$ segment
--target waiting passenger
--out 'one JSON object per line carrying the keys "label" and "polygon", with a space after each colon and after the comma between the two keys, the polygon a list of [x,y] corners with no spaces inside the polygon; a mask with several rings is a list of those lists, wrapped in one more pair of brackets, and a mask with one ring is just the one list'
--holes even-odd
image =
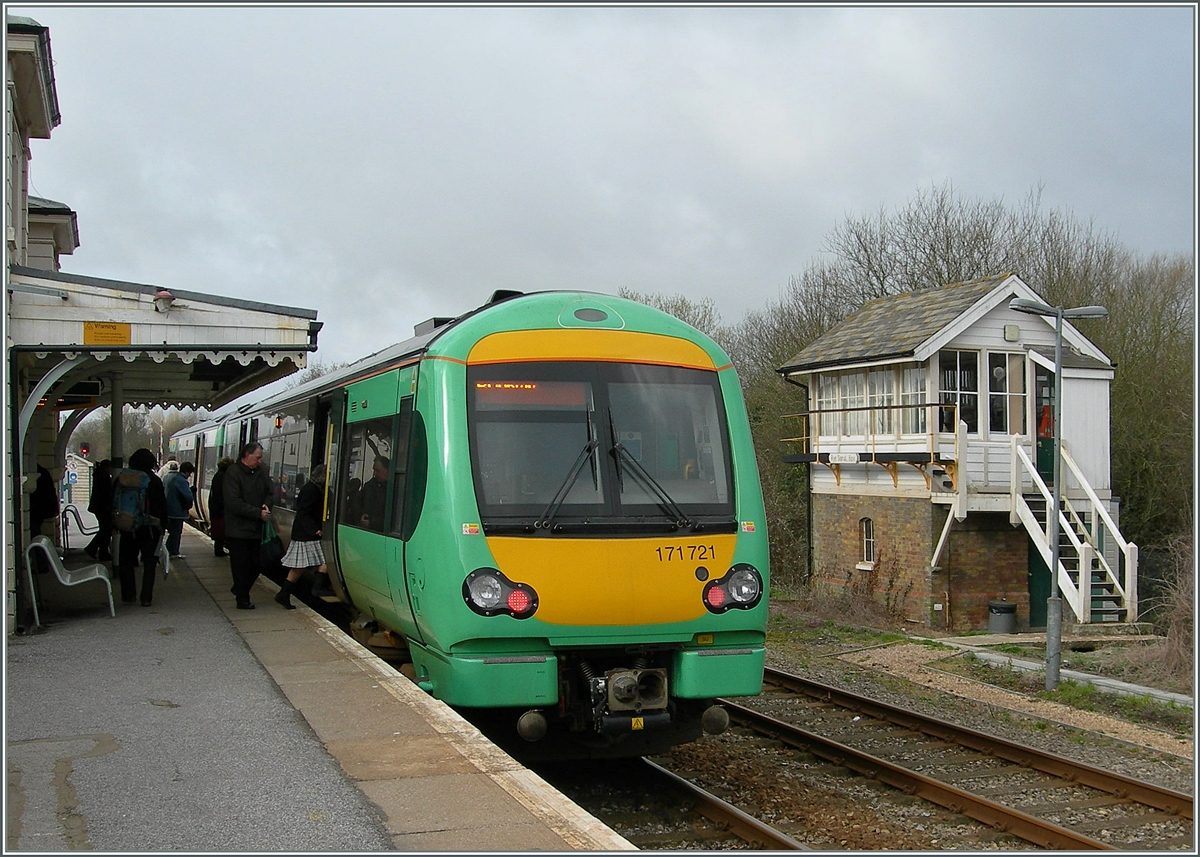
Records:
{"label": "waiting passenger", "polygon": [[287,609],[295,609],[289,598],[305,568],[317,566],[318,581],[324,578],[324,586],[319,581],[313,594],[320,594],[319,589],[329,590],[326,564],[321,541],[322,537],[324,496],[325,466],[321,464],[314,467],[311,477],[301,488],[296,505],[296,512],[292,527],[291,540],[287,551],[280,562],[289,571],[275,600]]}
{"label": "waiting passenger", "polygon": [[188,480],[195,471],[194,465],[190,462],[184,462],[178,469],[169,471],[163,482],[167,505],[167,533],[166,544],[169,556],[173,558],[183,558],[179,551],[184,523],[190,518],[190,511],[194,502],[194,496]]}
{"label": "waiting passenger", "polygon": [[390,468],[390,459],[385,456],[376,456],[373,463],[372,479],[362,486],[358,499],[359,516],[360,527],[381,533],[384,529],[384,517]]}
{"label": "waiting passenger", "polygon": [[59,497],[54,478],[48,469],[37,463],[37,476],[34,490],[30,496],[30,526],[32,539],[42,534],[44,522],[56,520],[59,514]]}
{"label": "waiting passenger", "polygon": [[228,556],[225,547],[225,514],[224,483],[227,470],[234,462],[231,458],[225,456],[218,460],[210,488],[208,505],[210,534],[213,540],[214,556],[221,558]]}
{"label": "waiting passenger", "polygon": [[168,455],[166,459],[158,470],[157,476],[161,479],[165,479],[168,473],[179,470],[179,464],[175,455]]}
{"label": "waiting passenger", "polygon": [[112,559],[110,548],[112,536],[112,506],[113,494],[111,461],[105,458],[96,467],[92,475],[92,486],[87,510],[95,515],[99,525],[96,533],[84,550],[93,559],[106,562]]}

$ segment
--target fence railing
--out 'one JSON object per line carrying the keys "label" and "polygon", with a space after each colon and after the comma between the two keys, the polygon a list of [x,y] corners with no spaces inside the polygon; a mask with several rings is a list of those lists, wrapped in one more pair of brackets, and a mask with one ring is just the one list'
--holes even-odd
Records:
{"label": "fence railing", "polygon": [[799,428],[792,436],[781,438],[782,443],[801,443],[806,454],[839,453],[849,446],[868,455],[884,453],[925,452],[931,456],[959,460],[958,439],[959,412],[956,403],[911,403],[808,411],[784,415],[785,419],[797,420]]}

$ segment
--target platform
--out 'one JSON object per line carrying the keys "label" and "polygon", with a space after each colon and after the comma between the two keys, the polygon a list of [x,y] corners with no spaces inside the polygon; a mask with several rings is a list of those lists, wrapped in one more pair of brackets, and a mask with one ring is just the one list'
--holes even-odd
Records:
{"label": "platform", "polygon": [[[235,610],[228,559],[215,558],[208,538],[185,527],[182,560],[173,561],[170,576],[157,582],[152,607],[119,603],[113,618],[100,581],[67,588],[39,574],[43,631],[6,640],[7,851],[430,851],[634,851],[633,846],[489,742],[477,729],[304,605],[289,612],[272,601],[277,586],[263,577],[252,592],[255,611]],[[90,562],[80,549],[87,539],[73,533],[67,565]]]}

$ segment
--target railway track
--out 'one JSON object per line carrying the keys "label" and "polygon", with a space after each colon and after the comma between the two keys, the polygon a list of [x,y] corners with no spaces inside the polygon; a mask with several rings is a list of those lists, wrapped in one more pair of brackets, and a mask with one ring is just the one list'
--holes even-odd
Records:
{"label": "railway track", "polygon": [[592,762],[567,766],[539,766],[539,775],[642,850],[808,850],[803,844],[689,781],[648,759],[634,759],[617,762]]}
{"label": "railway track", "polygon": [[746,705],[723,700],[734,722],[923,799],[1044,848],[1065,850],[1188,849],[1193,843],[1193,797],[1108,772],[768,668],[763,694]]}
{"label": "railway track", "polygon": [[[1193,846],[1193,796],[1109,772],[770,668],[765,671],[763,695],[738,702],[721,700],[735,724],[933,804],[1039,848],[1059,850],[1187,850]],[[590,763],[538,771],[547,780],[643,850],[794,850],[808,847],[709,792],[688,778],[645,759],[619,763]]]}

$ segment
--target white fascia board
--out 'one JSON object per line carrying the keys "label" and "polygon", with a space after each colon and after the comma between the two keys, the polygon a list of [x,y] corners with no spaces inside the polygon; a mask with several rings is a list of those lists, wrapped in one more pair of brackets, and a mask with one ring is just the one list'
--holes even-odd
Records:
{"label": "white fascia board", "polygon": [[859,361],[842,364],[837,364],[806,370],[788,373],[787,377],[794,380],[822,375],[837,374],[874,369],[901,364],[915,364],[923,362],[911,357],[894,357],[883,360],[871,361]]}
{"label": "white fascia board", "polygon": [[[989,313],[1002,306],[1006,308],[1011,298],[1023,298],[1041,303],[1046,301],[1015,275],[1010,275],[995,289],[952,322],[920,345],[915,352],[916,359],[923,361],[929,359]],[[1063,340],[1082,354],[1106,363],[1111,363],[1108,357],[1072,325],[1068,319],[1063,320]],[[1055,320],[1050,317],[1027,314],[1005,309],[1017,323],[1039,320],[1054,331]]]}
{"label": "white fascia board", "polygon": [[46,79],[44,71],[47,63],[42,53],[42,43],[38,36],[27,33],[16,33],[8,32],[6,38],[7,66],[9,70],[9,87],[14,90],[18,107],[26,124],[24,129],[29,136],[38,139],[48,139],[54,126],[52,112],[54,100],[53,83]]}
{"label": "white fascia board", "polygon": [[[1070,367],[1063,366],[1063,376],[1078,378],[1105,379],[1110,380],[1116,376],[1113,368],[1104,369],[1098,368]],[[1031,361],[1053,372],[1055,368],[1053,357],[1045,355],[1038,351],[1031,349],[1027,353]]]}

